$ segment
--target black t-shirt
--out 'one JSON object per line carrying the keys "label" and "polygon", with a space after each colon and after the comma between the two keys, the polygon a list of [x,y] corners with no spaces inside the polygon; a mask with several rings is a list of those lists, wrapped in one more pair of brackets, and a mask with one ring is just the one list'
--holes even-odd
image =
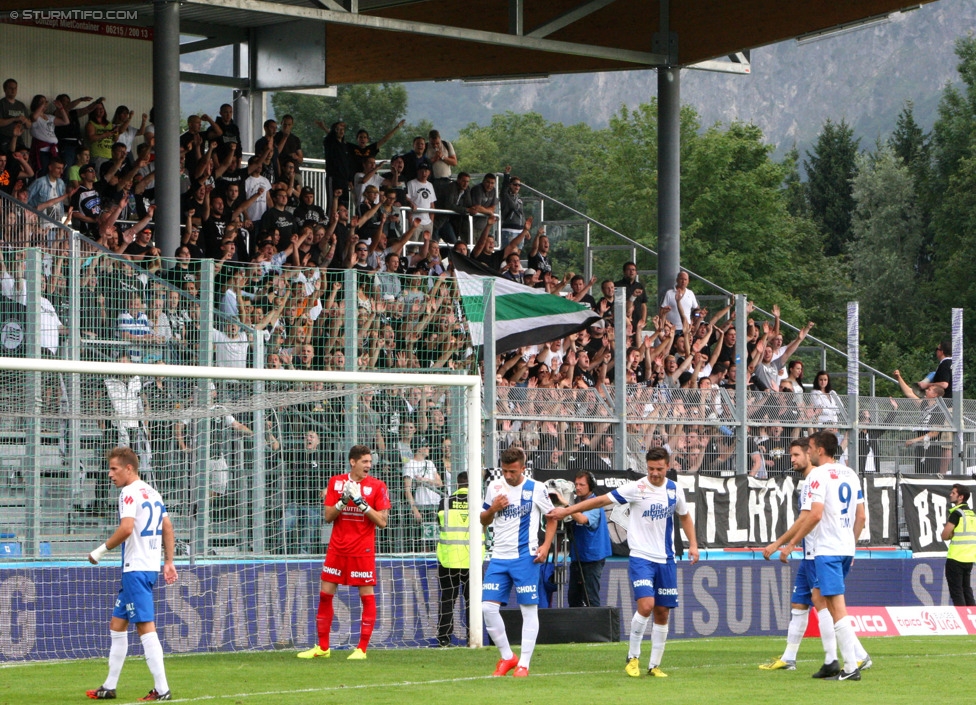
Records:
{"label": "black t-shirt", "polygon": [[528,267],[534,269],[541,274],[548,272],[552,272],[552,266],[548,256],[538,253],[529,257],[528,262]]}
{"label": "black t-shirt", "polygon": [[496,271],[500,271],[502,266],[504,263],[504,251],[496,250],[491,253],[483,252],[475,258],[479,262]]}
{"label": "black t-shirt", "polygon": [[[97,218],[101,211],[101,196],[95,188],[87,189],[80,187],[74,194],[71,199],[71,206],[76,212],[88,217]],[[76,225],[79,231],[83,233],[97,233],[97,224],[77,220]]]}
{"label": "black t-shirt", "polygon": [[309,206],[302,204],[295,208],[294,215],[297,220],[302,223],[309,221],[316,223],[323,223],[327,221],[326,215],[323,209],[314,203]]}
{"label": "black t-shirt", "polygon": [[55,134],[58,139],[58,144],[62,146],[79,146],[83,140],[83,136],[77,110],[72,109],[68,114],[69,121],[67,125],[55,126]]}
{"label": "black t-shirt", "polygon": [[364,165],[367,158],[376,156],[379,152],[379,148],[378,144],[374,142],[365,147],[361,147],[357,144],[348,143],[348,150],[354,173],[365,172]]}
{"label": "black t-shirt", "polygon": [[948,357],[941,359],[932,382],[944,382],[948,383],[945,393],[944,398],[952,398],[952,359]]}
{"label": "black t-shirt", "polygon": [[214,194],[223,197],[229,184],[238,184],[239,188],[239,194],[244,194],[244,182],[248,176],[247,169],[243,167],[235,169],[229,169],[221,176],[216,180]]}
{"label": "black t-shirt", "polygon": [[219,159],[223,160],[232,149],[237,149],[239,154],[241,148],[240,143],[241,139],[238,125],[232,121],[228,124],[224,124],[221,118],[217,118],[216,123],[223,132],[222,136],[218,136],[212,127],[207,131],[206,138],[209,141],[218,141],[218,146],[217,151]]}
{"label": "black t-shirt", "polygon": [[290,244],[294,234],[298,226],[294,216],[289,212],[275,208],[268,208],[261,219],[259,230],[261,234],[277,229],[280,235],[278,246],[279,251],[284,251]]}

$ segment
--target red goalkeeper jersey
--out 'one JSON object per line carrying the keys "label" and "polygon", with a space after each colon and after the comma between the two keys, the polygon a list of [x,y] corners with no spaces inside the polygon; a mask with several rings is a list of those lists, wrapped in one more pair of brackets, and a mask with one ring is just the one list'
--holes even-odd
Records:
{"label": "red goalkeeper jersey", "polygon": [[[375,554],[375,539],[376,525],[365,516],[364,512],[353,504],[346,504],[336,519],[328,548],[350,556]],[[360,483],[362,497],[373,510],[382,511],[391,507],[388,491],[384,482],[371,476],[367,476]],[[349,480],[349,473],[344,473],[330,479],[324,504],[328,506],[335,506],[340,500],[345,483]]]}

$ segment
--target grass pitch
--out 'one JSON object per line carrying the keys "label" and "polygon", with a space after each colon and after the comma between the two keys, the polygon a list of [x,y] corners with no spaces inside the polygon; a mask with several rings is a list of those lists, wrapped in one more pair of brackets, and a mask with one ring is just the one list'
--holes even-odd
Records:
{"label": "grass pitch", "polygon": [[[275,705],[345,703],[429,705],[436,703],[551,704],[647,702],[648,697],[674,703],[749,705],[842,702],[846,705],[939,702],[948,693],[969,693],[976,671],[976,637],[876,638],[863,641],[875,664],[859,682],[823,682],[809,677],[821,664],[820,640],[806,639],[800,650],[797,671],[759,672],[758,664],[782,653],[783,637],[670,640],[662,667],[670,678],[628,678],[623,671],[627,647],[625,643],[537,646],[529,679],[490,678],[498,656],[495,648],[463,649],[370,650],[368,661],[347,662],[348,652],[333,650],[331,659],[300,660],[290,651],[175,656],[166,658],[167,676],[176,702],[229,703],[244,705]],[[87,702],[84,691],[99,686],[106,675],[106,659],[0,666],[0,705]],[[121,675],[117,703],[133,702],[148,692],[153,682],[142,658],[129,658]],[[650,645],[647,640],[641,662],[645,670]]]}

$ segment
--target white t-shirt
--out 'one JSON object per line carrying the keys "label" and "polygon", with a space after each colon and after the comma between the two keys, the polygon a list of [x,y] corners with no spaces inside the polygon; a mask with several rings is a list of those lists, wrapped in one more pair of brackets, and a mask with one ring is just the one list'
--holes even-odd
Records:
{"label": "white t-shirt", "polygon": [[260,221],[267,209],[267,195],[272,190],[272,186],[269,180],[262,176],[249,176],[245,179],[244,186],[245,198],[249,199],[263,187],[265,193],[260,197],[246,209],[247,218],[256,224]]}
{"label": "white t-shirt", "polygon": [[158,572],[161,562],[163,520],[168,514],[161,497],[155,489],[141,479],[121,489],[119,500],[119,518],[135,518],[135,525],[132,533],[122,545],[122,572],[141,571]]}
{"label": "white t-shirt", "polygon": [[232,338],[219,329],[213,329],[213,335],[215,354],[215,364],[219,367],[229,367],[242,368],[246,367],[249,344],[248,336],[244,331],[240,331],[236,337]]}
{"label": "white t-shirt", "polygon": [[[437,471],[433,462],[429,459],[423,460],[412,459],[405,463],[403,470],[403,475],[412,479],[422,479],[426,481],[433,481],[437,475]],[[415,502],[418,506],[437,506],[440,501],[440,495],[429,486],[413,483],[412,491]]]}
{"label": "white t-shirt", "polygon": [[629,504],[630,508],[627,538],[631,555],[640,558],[657,563],[664,563],[674,560],[674,514],[685,515],[688,511],[683,489],[667,478],[660,487],[653,486],[645,476],[639,480],[628,483],[610,492],[612,499],[619,504]]}
{"label": "white t-shirt", "polygon": [[511,486],[502,478],[490,483],[487,489],[483,509],[488,509],[496,497],[503,494],[508,496],[509,506],[495,514],[493,521],[494,539],[492,554],[493,558],[502,559],[513,559],[535,554],[538,548],[538,535],[543,517],[554,508],[543,484],[526,478],[516,487]]}
{"label": "white t-shirt", "polygon": [[[670,308],[666,315],[668,321],[674,325],[677,330],[683,330],[683,320],[681,315],[678,310],[678,303],[676,299],[675,289],[672,289],[667,291],[662,302],[661,306]],[[699,308],[699,304],[695,295],[690,289],[686,289],[680,301],[680,305],[681,309],[684,313],[684,318],[691,319],[691,311],[695,308]]]}
{"label": "white t-shirt", "polygon": [[[43,142],[56,144],[58,140],[55,133],[55,116],[47,114],[41,114],[38,119],[31,124],[30,132],[32,137]],[[50,152],[50,145],[41,149],[42,152]]]}
{"label": "white t-shirt", "polygon": [[[407,198],[419,209],[431,208],[436,201],[436,197],[433,185],[429,182],[422,182],[415,179],[407,182]],[[427,213],[418,214],[422,226],[431,224],[431,214]]]}
{"label": "white t-shirt", "polygon": [[857,505],[864,501],[858,476],[852,469],[838,463],[828,463],[812,469],[807,478],[807,485],[801,509],[810,509],[815,502],[824,504],[821,521],[806,537],[806,550],[813,556],[853,556],[856,551],[856,540],[853,531]]}

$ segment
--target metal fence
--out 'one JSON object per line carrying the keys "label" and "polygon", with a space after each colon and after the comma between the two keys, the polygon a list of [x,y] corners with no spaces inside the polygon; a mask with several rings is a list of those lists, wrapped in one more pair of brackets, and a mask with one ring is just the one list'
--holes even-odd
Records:
{"label": "metal fence", "polygon": [[[453,279],[432,274],[383,280],[384,275],[255,264],[218,267],[213,261],[169,262],[123,257],[2,196],[2,355],[60,359],[318,370],[436,371],[446,374],[478,370],[479,354],[472,346]],[[227,472],[230,496],[239,492],[251,509],[259,486],[254,468],[286,468],[273,457],[305,443],[311,430],[331,443],[330,462],[341,462],[340,446],[356,439],[376,447],[401,507],[410,506],[400,470],[411,458],[415,439],[425,439],[437,470],[447,476],[458,460],[457,406],[448,396],[418,387],[390,395],[368,390],[351,405],[329,406],[324,395],[281,407],[250,408],[243,399],[275,389],[273,383],[257,389],[245,380],[218,383],[214,388],[145,379],[138,394],[123,374],[114,385],[81,377],[36,374],[17,381],[5,378],[6,404],[0,416],[0,533],[21,537],[30,529],[30,543],[65,554],[101,535],[106,488],[100,485],[104,449],[119,442],[142,446],[175,504],[188,509],[194,505],[186,473]],[[841,395],[826,402],[813,394],[628,386],[623,356],[617,355],[615,382],[598,387],[568,389],[499,384],[494,374],[485,374],[485,466],[494,466],[499,450],[516,442],[526,448],[536,469],[641,469],[645,450],[658,444],[671,448],[678,472],[767,475],[788,471],[788,441],[815,428],[835,428],[843,439],[846,461],[863,472],[969,473],[976,464],[976,401],[892,399]],[[203,518],[215,527],[202,551],[255,552],[254,520],[213,514]],[[174,412],[189,405],[208,406],[212,392],[229,413],[216,415],[223,425],[206,429]],[[283,526],[286,504],[261,501],[262,526]],[[277,539],[260,544],[260,550],[302,554],[309,546],[291,547]],[[412,551],[403,538],[383,546],[386,551]],[[200,542],[187,522],[180,527],[187,545]],[[625,318],[625,296],[616,296],[619,320]],[[622,326],[614,345],[625,350]]]}

